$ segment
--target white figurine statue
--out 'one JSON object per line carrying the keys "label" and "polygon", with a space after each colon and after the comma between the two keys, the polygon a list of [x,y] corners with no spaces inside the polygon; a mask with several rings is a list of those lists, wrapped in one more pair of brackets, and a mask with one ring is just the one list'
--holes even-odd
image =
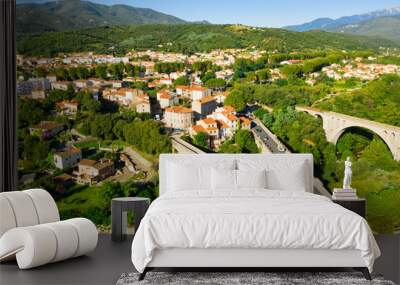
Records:
{"label": "white figurine statue", "polygon": [[344,180],[343,181],[343,189],[347,190],[349,189],[353,189],[351,188],[352,174],[352,164],[350,160],[350,156],[349,158],[348,156],[345,162]]}

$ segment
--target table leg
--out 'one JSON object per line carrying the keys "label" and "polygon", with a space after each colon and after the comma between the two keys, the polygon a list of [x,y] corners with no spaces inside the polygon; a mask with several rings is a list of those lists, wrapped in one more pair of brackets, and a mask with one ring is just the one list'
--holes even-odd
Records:
{"label": "table leg", "polygon": [[122,241],[123,239],[122,228],[123,216],[122,205],[118,203],[113,203],[113,201],[111,206],[112,224],[112,236],[111,234],[112,241]]}
{"label": "table leg", "polygon": [[149,206],[148,203],[140,203],[139,205],[135,206],[134,213],[134,218],[135,234],[139,226],[141,221],[145,215],[146,212]]}

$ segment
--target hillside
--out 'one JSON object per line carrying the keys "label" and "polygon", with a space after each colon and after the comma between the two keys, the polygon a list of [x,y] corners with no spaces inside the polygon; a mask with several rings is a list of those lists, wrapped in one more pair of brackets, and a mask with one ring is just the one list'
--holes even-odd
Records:
{"label": "hillside", "polygon": [[400,7],[395,7],[395,8],[379,10],[368,13],[356,15],[349,16],[345,16],[337,19],[324,18],[320,18],[310,22],[298,25],[289,26],[283,27],[289,30],[301,32],[313,30],[335,30],[335,28],[342,26],[349,25],[371,20],[382,17],[400,16]]}
{"label": "hillside", "polygon": [[155,11],[151,9],[137,8],[125,5],[117,5],[109,6],[97,4],[88,1],[74,0],[66,0],[39,4],[30,3],[17,5],[17,20],[16,18],[17,33],[21,34],[32,33],[38,33],[52,31],[59,31],[106,26],[134,24],[149,24],[153,23],[164,24],[175,24],[186,23],[182,19]]}
{"label": "hillside", "polygon": [[364,118],[371,120],[396,126],[400,126],[400,92],[400,76],[396,75],[386,75],[378,79],[369,83],[367,86],[348,94],[346,93],[337,95],[324,101],[314,104],[313,107],[346,114],[357,117]]}
{"label": "hillside", "polygon": [[336,32],[347,33],[351,34],[371,36],[384,38],[393,40],[400,41],[400,15],[398,16],[386,17],[382,17],[354,24],[341,26],[329,30]]}
{"label": "hillside", "polygon": [[60,52],[71,52],[92,51],[100,53],[109,53],[112,46],[117,53],[122,53],[134,49],[142,49],[157,48],[160,44],[164,50],[183,52],[209,51],[214,49],[237,48],[246,48],[251,46],[272,51],[288,51],[310,49],[341,49],[354,50],[377,49],[382,46],[392,47],[397,45],[391,41],[351,35],[316,31],[301,33],[289,31],[281,29],[255,28],[244,26],[197,24],[187,24],[183,25],[139,25],[106,27],[60,32],[51,32],[38,35],[18,36],[17,49],[19,53],[29,55],[39,55],[50,56]]}

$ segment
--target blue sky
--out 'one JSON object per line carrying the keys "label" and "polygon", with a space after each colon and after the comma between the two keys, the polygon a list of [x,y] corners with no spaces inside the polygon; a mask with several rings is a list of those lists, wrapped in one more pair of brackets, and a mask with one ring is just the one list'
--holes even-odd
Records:
{"label": "blue sky", "polygon": [[[124,4],[139,7],[151,8],[155,10],[176,16],[189,21],[195,21],[206,20],[213,23],[238,23],[257,26],[280,27],[287,25],[304,23],[322,17],[327,17],[336,18],[344,16],[369,12],[376,10],[400,6],[400,0],[202,0],[198,1],[190,0],[92,0],[90,1],[109,5],[116,4]],[[18,3],[23,2],[44,2],[47,0],[17,0]]]}

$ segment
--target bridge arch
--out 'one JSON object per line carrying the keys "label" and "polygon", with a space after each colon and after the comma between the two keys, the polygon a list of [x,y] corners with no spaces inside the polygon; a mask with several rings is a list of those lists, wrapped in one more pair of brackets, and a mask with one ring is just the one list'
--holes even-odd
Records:
{"label": "bridge arch", "polygon": [[385,124],[377,122],[359,118],[338,113],[320,110],[308,107],[296,107],[297,111],[305,112],[317,117],[321,117],[323,121],[323,127],[328,141],[334,143],[335,145],[343,133],[350,128],[361,128],[373,133],[380,137],[388,147],[392,154],[395,160],[400,160],[400,128],[395,126]]}
{"label": "bridge arch", "polygon": [[348,131],[353,129],[357,129],[362,130],[376,136],[380,138],[388,148],[391,153],[393,158],[395,158],[394,155],[394,151],[395,150],[391,149],[390,144],[389,142],[385,140],[385,138],[378,133],[370,129],[364,127],[356,126],[350,126],[337,131],[339,132],[337,132],[333,137],[331,142],[336,145],[341,137]]}

